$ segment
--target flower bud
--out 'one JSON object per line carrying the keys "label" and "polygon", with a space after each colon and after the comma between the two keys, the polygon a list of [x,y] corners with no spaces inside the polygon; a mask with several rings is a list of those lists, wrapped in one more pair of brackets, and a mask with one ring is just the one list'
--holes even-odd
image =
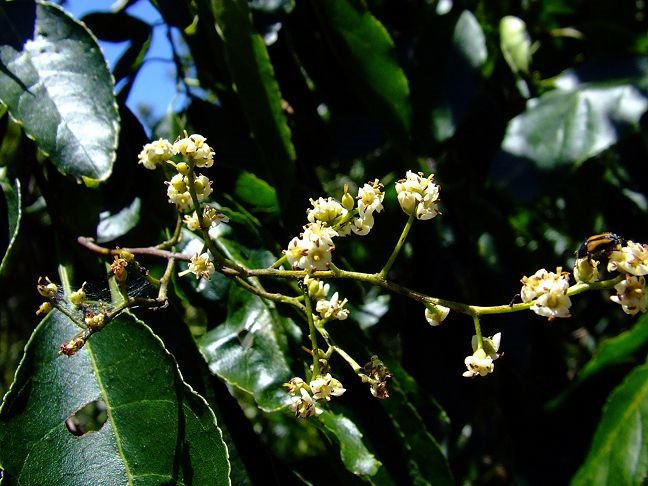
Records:
{"label": "flower bud", "polygon": [[86,293],[84,289],[87,283],[88,282],[84,282],[79,290],[76,291],[71,293],[69,297],[70,302],[74,305],[77,306],[81,305],[86,299]]}
{"label": "flower bud", "polygon": [[348,189],[348,185],[345,184],[344,189],[344,193],[342,197],[341,203],[343,207],[349,211],[353,209],[355,205],[355,199],[349,194]]}
{"label": "flower bud", "polygon": [[50,281],[48,277],[44,276],[39,278],[37,286],[37,290],[39,294],[47,299],[52,299],[56,297],[58,290],[57,285]]}

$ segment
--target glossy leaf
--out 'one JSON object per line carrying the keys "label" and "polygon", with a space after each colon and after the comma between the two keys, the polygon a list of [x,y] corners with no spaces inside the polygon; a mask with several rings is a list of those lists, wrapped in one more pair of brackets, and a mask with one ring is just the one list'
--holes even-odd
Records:
{"label": "glossy leaf", "polygon": [[440,422],[447,422],[447,414],[435,403],[423,405],[418,386],[413,378],[397,363],[390,363],[388,366],[395,379],[390,384],[390,399],[381,401],[399,435],[408,461],[408,471],[413,484],[455,485],[446,457],[438,442],[426,427],[418,407],[427,406],[426,414],[437,411],[436,419]]}
{"label": "glossy leaf", "polygon": [[202,337],[199,343],[200,348],[212,372],[216,374],[230,384],[250,393],[262,409],[269,411],[277,410],[290,404],[289,396],[282,384],[288,381],[292,376],[287,358],[285,327],[280,321],[285,318],[278,315],[272,303],[264,300],[238,287],[231,287],[229,297],[227,319]]}
{"label": "glossy leaf", "polygon": [[51,157],[52,161],[61,172],[90,182],[105,179],[111,174],[116,149],[119,119],[113,91],[113,81],[105,61],[93,36],[83,25],[70,17],[60,7],[46,3],[16,2],[3,2],[0,8],[0,100],[7,105],[12,116],[21,124],[28,135],[35,140],[39,148]]}
{"label": "glossy leaf", "polygon": [[7,209],[8,235],[8,242],[2,242],[4,252],[0,264],[0,275],[2,274],[9,259],[11,251],[17,238],[20,227],[20,222],[22,217],[21,196],[21,188],[20,181],[16,179],[12,181],[4,177],[4,169],[0,169],[0,189],[3,193]]}
{"label": "glossy leaf", "polygon": [[141,199],[135,198],[130,205],[113,214],[106,212],[100,214],[100,220],[97,229],[97,243],[103,243],[114,240],[126,234],[137,225],[140,219]]}
{"label": "glossy leaf", "polygon": [[[3,469],[3,484],[189,484],[229,484],[228,455],[213,413],[203,398],[196,394],[182,379],[175,362],[159,340],[144,323],[124,313],[102,331],[94,335],[76,355],[67,357],[59,353],[59,345],[72,337],[78,329],[67,317],[55,310],[40,323],[28,343],[14,382],[0,410],[0,463]],[[67,419],[88,404],[101,399],[107,409],[108,419],[98,431],[74,436],[65,424]]]}
{"label": "glossy leaf", "polygon": [[355,474],[362,476],[374,476],[382,465],[368,449],[367,449],[362,440],[362,434],[354,423],[348,418],[342,415],[338,415],[328,411],[324,411],[319,417],[319,420],[326,430],[334,435],[339,444],[341,458],[347,469]]}
{"label": "glossy leaf", "polygon": [[553,90],[536,99],[530,100],[525,111],[513,119],[509,123],[502,146],[503,151],[512,155],[530,160],[541,169],[550,169],[558,166],[577,164],[600,153],[616,143],[622,135],[637,129],[640,118],[648,107],[648,99],[645,92],[638,87],[630,84],[611,86],[602,84],[582,85],[570,90]]}
{"label": "glossy leaf", "polygon": [[613,391],[606,405],[587,458],[572,481],[572,485],[643,485],[648,475],[648,444],[645,439],[648,432],[648,364],[644,364],[631,372],[623,383]]}
{"label": "glossy leaf", "polygon": [[393,40],[383,25],[371,13],[363,1],[338,0],[327,2],[313,2],[333,36],[332,42],[337,56],[344,70],[350,73],[350,82],[354,85],[359,96],[365,99],[367,105],[384,113],[384,118],[389,126],[394,129],[399,136],[408,136],[411,128],[411,111],[408,81],[396,58]]}
{"label": "glossy leaf", "polygon": [[468,11],[464,11],[458,19],[453,32],[451,51],[448,57],[449,61],[443,74],[440,86],[435,94],[438,101],[431,114],[431,130],[436,140],[442,141],[452,137],[467,111],[478,86],[478,81],[481,74],[480,70],[487,58],[486,40],[480,25],[474,15]]}
{"label": "glossy leaf", "polygon": [[281,201],[285,201],[288,197],[295,180],[295,151],[291,138],[291,132],[282,108],[282,96],[263,40],[253,27],[247,2],[242,0],[212,1],[212,9],[223,39],[230,73],[244,113],[258,148],[268,178],[277,189]]}

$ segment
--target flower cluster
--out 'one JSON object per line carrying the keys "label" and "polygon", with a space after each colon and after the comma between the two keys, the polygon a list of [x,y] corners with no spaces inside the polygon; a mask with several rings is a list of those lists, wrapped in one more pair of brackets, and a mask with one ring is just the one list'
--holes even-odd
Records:
{"label": "flower cluster", "polygon": [[473,353],[465,358],[465,364],[468,370],[462,374],[464,377],[485,376],[494,371],[494,361],[501,356],[498,352],[501,340],[501,333],[497,333],[491,337],[483,338],[481,345],[476,335],[473,336],[471,342]]}
{"label": "flower cluster", "polygon": [[320,414],[324,411],[316,405],[318,401],[330,401],[332,397],[340,397],[346,390],[340,381],[334,378],[328,373],[313,378],[308,384],[299,377],[292,378],[289,382],[284,384],[290,394],[292,395],[290,408],[295,413],[296,417],[305,418]]}
{"label": "flower cluster", "polygon": [[384,194],[382,185],[377,179],[361,187],[355,200],[348,192],[347,186],[341,202],[331,197],[326,198],[310,199],[312,207],[306,211],[309,223],[305,225],[301,234],[290,241],[284,253],[288,262],[293,269],[316,270],[326,270],[331,262],[334,248],[333,238],[347,236],[352,233],[363,236],[369,233],[374,224],[374,213],[380,213],[383,209],[382,202],[384,198]]}
{"label": "flower cluster", "polygon": [[146,144],[138,156],[139,163],[149,170],[154,170],[159,166],[167,162],[175,155],[181,155],[186,158],[197,167],[210,168],[213,164],[213,150],[206,142],[206,138],[198,134],[188,135],[185,131],[185,138],[179,137],[172,145],[168,140],[161,138],[159,140]]}
{"label": "flower cluster", "polygon": [[639,312],[646,312],[647,308],[646,302],[645,283],[644,275],[648,275],[648,245],[627,241],[625,245],[610,252],[607,267],[608,271],[618,271],[625,274],[625,279],[614,287],[618,294],[610,297],[612,301],[621,305],[624,312],[631,315],[635,315]]}
{"label": "flower cluster", "polygon": [[527,303],[532,302],[531,310],[537,314],[546,317],[550,320],[558,318],[563,318],[570,317],[571,300],[567,294],[569,287],[569,273],[565,272],[559,267],[555,273],[542,269],[538,270],[535,274],[530,277],[523,277],[521,281],[523,285],[520,296],[523,302]]}
{"label": "flower cluster", "polygon": [[430,174],[428,177],[424,177],[423,173],[416,173],[408,171],[405,178],[396,183],[396,189],[399,203],[404,212],[410,216],[414,215],[418,220],[428,220],[433,218],[439,214],[438,203],[439,205],[439,186],[433,182],[434,175]]}
{"label": "flower cluster", "polygon": [[[138,156],[139,162],[147,169],[154,170],[161,165],[167,163],[176,168],[177,172],[170,180],[165,182],[167,186],[167,196],[170,203],[175,205],[177,210],[183,213],[195,209],[190,187],[193,187],[198,204],[206,201],[212,192],[211,182],[206,176],[194,173],[193,168],[210,168],[213,164],[213,149],[206,143],[206,139],[202,135],[196,134],[189,135],[185,132],[184,137],[176,140],[173,144],[166,139],[162,139],[146,144]],[[184,159],[177,163],[171,159],[178,156]]]}
{"label": "flower cluster", "polygon": [[[225,223],[229,222],[229,218],[210,205],[203,208],[202,219],[203,228],[209,229],[217,226],[221,223]],[[185,215],[183,221],[189,230],[197,231],[201,228],[199,219],[196,210],[190,215]]]}
{"label": "flower cluster", "polygon": [[315,309],[318,314],[313,317],[323,322],[330,320],[345,320],[349,314],[349,310],[344,307],[348,301],[347,299],[340,300],[338,292],[335,292],[329,301],[327,298],[330,287],[331,286],[307,275],[304,280],[304,284],[308,290],[309,297],[315,304]]}

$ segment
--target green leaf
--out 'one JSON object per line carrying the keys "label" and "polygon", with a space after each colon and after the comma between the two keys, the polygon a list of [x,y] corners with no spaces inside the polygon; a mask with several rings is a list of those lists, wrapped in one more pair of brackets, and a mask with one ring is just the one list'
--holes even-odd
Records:
{"label": "green leaf", "polygon": [[[115,319],[102,331],[92,336],[76,355],[68,358],[58,352],[60,344],[70,339],[78,330],[68,318],[55,310],[39,324],[28,343],[14,382],[0,409],[0,463],[3,469],[3,484],[71,484],[230,484],[228,455],[213,413],[205,401],[184,382],[173,358],[145,324],[126,313]],[[98,431],[76,436],[69,431],[66,420],[87,405],[97,401],[106,405],[108,419]]]}
{"label": "green leaf", "polygon": [[413,484],[451,485],[455,484],[445,455],[440,445],[428,430],[419,411],[425,408],[428,415],[433,411],[437,412],[436,420],[447,423],[448,417],[437,403],[425,403],[421,400],[419,387],[413,378],[396,362],[392,362],[387,364],[394,378],[390,385],[390,399],[381,402],[401,438],[401,442],[408,460],[408,471]]}
{"label": "green leaf", "polygon": [[39,148],[49,156],[60,171],[91,183],[108,178],[111,174],[117,142],[119,118],[113,91],[113,81],[103,56],[93,36],[83,25],[70,17],[58,6],[46,3],[16,2],[3,2],[0,7],[0,100],[7,105],[12,116],[22,124],[26,133],[35,140]]}
{"label": "green leaf", "polygon": [[411,111],[408,81],[395,56],[394,43],[386,29],[370,12],[363,1],[336,0],[323,2],[312,2],[332,34],[331,42],[344,70],[350,74],[350,81],[368,106],[373,107],[384,114],[384,118],[389,126],[401,137],[409,136],[411,125]]}
{"label": "green leaf", "polygon": [[343,462],[349,471],[361,476],[374,476],[382,465],[366,447],[362,440],[362,434],[354,423],[348,418],[341,415],[337,415],[329,411],[325,411],[318,417],[320,422],[326,430],[334,435],[338,442],[340,447],[340,454]]}
{"label": "green leaf", "polygon": [[273,303],[264,300],[236,286],[232,286],[230,290],[227,319],[202,337],[199,343],[200,348],[212,372],[230,384],[250,393],[263,410],[274,411],[287,406],[290,402],[289,395],[281,385],[292,377],[287,357],[287,342],[285,318],[278,315]]}
{"label": "green leaf", "polygon": [[648,107],[648,100],[645,92],[630,83],[612,86],[601,83],[580,85],[570,90],[553,90],[536,99],[530,100],[525,111],[510,121],[502,145],[504,152],[530,160],[541,169],[550,169],[563,165],[570,165],[580,163],[600,153],[615,144],[622,135],[637,129],[641,117]]}
{"label": "green leaf", "polygon": [[135,198],[130,205],[113,214],[109,212],[102,212],[99,216],[100,220],[97,229],[97,243],[103,243],[112,241],[126,234],[137,225],[140,219],[141,199]]}
{"label": "green leaf", "polygon": [[464,117],[477,90],[480,71],[487,58],[486,40],[483,32],[478,22],[472,13],[465,10],[458,19],[453,32],[451,50],[448,56],[448,64],[444,72],[435,96],[437,100],[436,105],[431,114],[431,127],[434,138],[438,141],[443,141],[453,136],[458,126]]}
{"label": "green leaf", "polygon": [[245,115],[260,153],[263,165],[267,170],[266,175],[277,189],[282,202],[287,200],[295,180],[295,151],[291,138],[291,132],[282,108],[282,97],[266,47],[262,39],[253,27],[247,2],[243,0],[212,0],[212,9],[224,41],[226,56],[233,82]]}
{"label": "green leaf", "polygon": [[12,181],[8,180],[5,176],[6,169],[0,167],[0,187],[5,199],[7,210],[8,232],[8,239],[0,265],[0,275],[2,275],[6,265],[9,260],[10,254],[17,237],[22,216],[21,197],[21,190],[20,181],[16,179]]}
{"label": "green leaf", "polygon": [[638,352],[648,344],[648,316],[644,315],[636,323],[632,328],[602,342],[594,357],[585,365],[578,377],[578,382],[583,381],[591,377],[605,369],[615,365],[632,362]]}
{"label": "green leaf", "polygon": [[245,171],[237,178],[234,191],[237,197],[252,207],[256,211],[263,211],[269,213],[278,213],[279,207],[276,192],[273,187],[263,180],[257,177],[253,174]]}
{"label": "green leaf", "polygon": [[548,402],[546,406],[548,410],[554,410],[563,405],[584,382],[591,379],[601,372],[615,366],[633,364],[638,356],[642,354],[648,345],[648,316],[643,315],[632,328],[615,336],[602,341],[595,354],[585,365],[576,378],[560,395]]}
{"label": "green leaf", "polygon": [[572,486],[584,485],[590,486],[603,485],[644,485],[648,474],[648,443],[645,438],[648,433],[648,363],[636,368],[629,374],[623,383],[613,391],[606,405],[587,458],[573,479]]}

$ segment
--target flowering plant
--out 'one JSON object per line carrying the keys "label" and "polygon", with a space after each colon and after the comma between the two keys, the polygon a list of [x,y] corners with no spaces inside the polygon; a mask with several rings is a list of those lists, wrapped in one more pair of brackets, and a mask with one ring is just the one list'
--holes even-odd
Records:
{"label": "flowering plant", "polygon": [[[597,43],[577,55],[552,41],[591,41],[562,17],[571,3],[518,6],[529,22],[505,15],[488,1],[468,11],[456,2],[408,2],[393,12],[389,2],[264,2],[224,1],[153,2],[160,19],[139,18],[134,2],[121,2],[114,11],[87,14],[81,23],[56,4],[40,1],[3,3],[0,42],[0,138],[0,212],[7,220],[0,277],[5,298],[0,301],[0,392],[0,468],[2,484],[88,484],[152,482],[170,484],[324,483],[437,484],[509,482],[628,484],[648,478],[640,424],[646,421],[648,238],[642,230],[648,214],[642,169],[648,153],[638,128],[648,106],[643,63],[627,55],[601,69],[583,64]],[[134,106],[144,70],[165,59],[176,76],[177,97],[164,114]],[[96,40],[129,43],[110,70]],[[161,28],[167,30],[168,57],[151,54]],[[602,14],[598,25],[621,25],[629,33],[633,22]],[[637,19],[645,17],[643,2],[627,8]],[[640,28],[632,44],[640,51],[645,29]]]}

